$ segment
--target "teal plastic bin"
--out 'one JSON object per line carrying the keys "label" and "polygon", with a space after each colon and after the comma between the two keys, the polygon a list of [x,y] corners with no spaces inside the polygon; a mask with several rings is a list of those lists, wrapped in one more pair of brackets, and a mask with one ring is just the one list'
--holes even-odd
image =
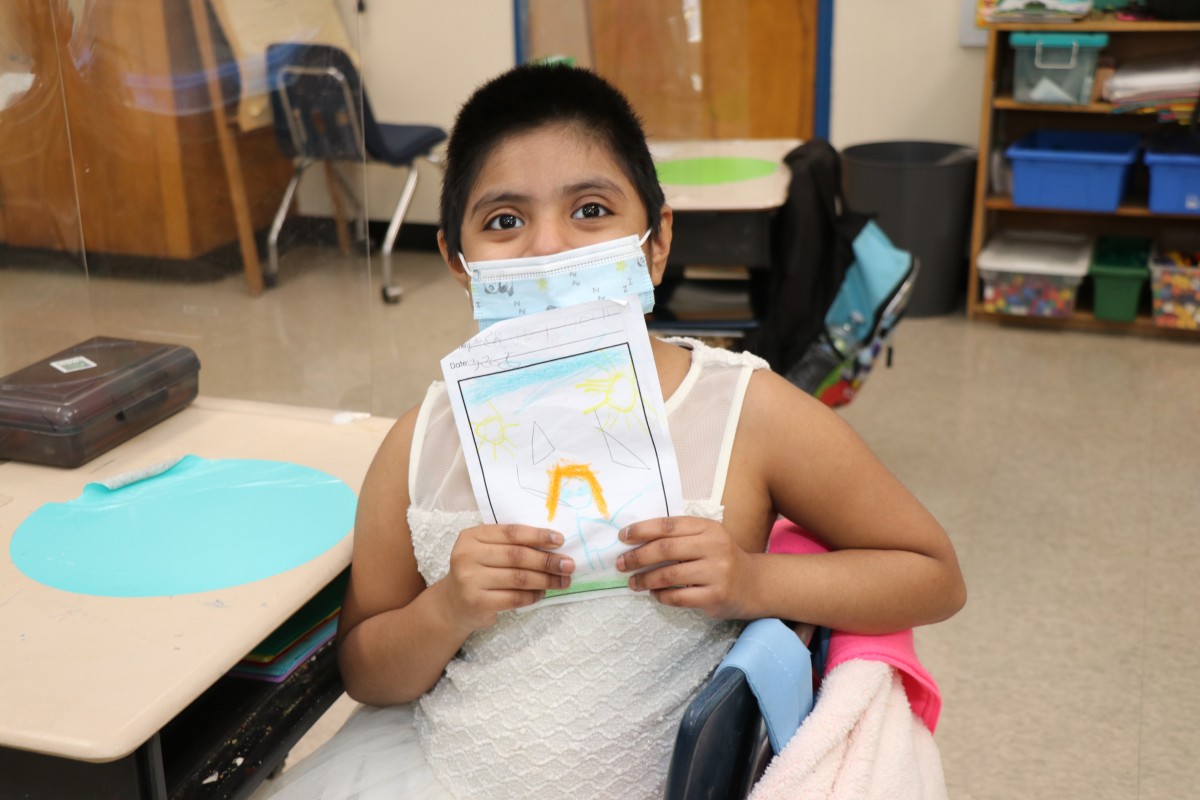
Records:
{"label": "teal plastic bin", "polygon": [[1103,33],[1046,33],[1019,32],[1011,34],[1010,45],[1016,50],[1013,92],[1017,102],[1068,105],[1085,105],[1091,102],[1093,84],[1099,53],[1108,43],[1108,35]]}

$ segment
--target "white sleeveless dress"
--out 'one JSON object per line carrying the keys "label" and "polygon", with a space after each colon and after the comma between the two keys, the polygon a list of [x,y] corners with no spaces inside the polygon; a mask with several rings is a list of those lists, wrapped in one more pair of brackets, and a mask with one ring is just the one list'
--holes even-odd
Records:
{"label": "white sleeveless dress", "polygon": [[[700,611],[662,606],[646,595],[609,597],[501,614],[496,624],[469,637],[435,686],[414,704],[358,710],[331,740],[276,781],[271,798],[453,800],[467,798],[527,798],[536,796],[635,800],[661,797],[679,721],[686,707],[736,638],[740,624],[713,620]],[[674,340],[692,351],[692,364],[684,380],[665,406],[680,468],[686,514],[720,520],[725,479],[745,391],[752,371],[767,365],[754,356],[714,349],[692,340]],[[411,458],[409,523],[418,567],[428,585],[447,575],[450,553],[460,530],[481,523],[444,385],[436,382],[429,390],[418,417]]]}

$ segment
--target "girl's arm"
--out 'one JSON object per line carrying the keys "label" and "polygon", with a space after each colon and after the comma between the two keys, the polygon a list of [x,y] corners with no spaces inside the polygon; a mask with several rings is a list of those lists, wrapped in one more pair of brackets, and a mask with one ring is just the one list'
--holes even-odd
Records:
{"label": "girl's arm", "polygon": [[535,603],[547,589],[569,586],[570,560],[545,551],[562,543],[556,532],[522,526],[476,526],[459,534],[447,578],[427,587],[417,568],[407,521],[409,457],[417,413],[415,409],[400,419],[385,439],[364,480],[356,517],[351,575],[339,623],[339,664],[348,694],[356,700],[376,706],[412,701],[431,688],[470,633],[493,623],[498,611]]}
{"label": "girl's arm", "polygon": [[945,620],[964,605],[967,593],[953,546],[940,524],[882,463],[842,418],[823,404],[773,373],[755,373],[742,418],[747,420],[745,445],[759,452],[772,505],[777,513],[807,529],[832,551],[828,554],[756,556],[746,603],[764,615],[810,622],[835,629],[870,634],[885,633]]}
{"label": "girl's arm", "polygon": [[[622,535],[629,543],[647,543],[624,557],[621,568],[631,571],[656,563],[677,562],[633,577],[633,588],[650,590],[663,603],[703,609],[712,616],[745,619],[776,617],[866,634],[891,632],[946,619],[965,603],[965,588],[952,544],[938,523],[834,412],[776,375],[763,371],[752,376],[740,419],[725,492],[726,525],[695,518],[651,520],[631,526]],[[817,555],[762,555],[762,527],[778,513],[809,530],[833,552]]]}
{"label": "girl's arm", "polygon": [[445,604],[438,602],[437,590],[428,589],[418,572],[406,516],[408,504],[408,460],[417,413],[414,409],[402,417],[385,439],[365,476],[355,523],[351,575],[339,622],[339,665],[349,696],[373,706],[411,701],[432,687],[469,632],[458,628],[444,612]]}

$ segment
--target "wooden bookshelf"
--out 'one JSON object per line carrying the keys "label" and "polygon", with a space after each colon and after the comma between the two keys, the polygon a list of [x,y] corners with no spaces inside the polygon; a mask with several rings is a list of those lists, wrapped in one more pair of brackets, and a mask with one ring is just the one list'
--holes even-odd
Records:
{"label": "wooden bookshelf", "polygon": [[1034,22],[1009,22],[991,23],[986,26],[989,30],[997,32],[1030,31],[1061,32],[1155,33],[1170,32],[1200,32],[1200,21],[1177,21],[1159,20],[1125,21],[1117,19],[1114,14],[1094,14],[1089,18],[1073,22],[1040,23]]}
{"label": "wooden bookshelf", "polygon": [[1091,114],[1112,114],[1114,107],[1111,103],[1103,102],[1095,102],[1084,105],[1051,104],[1029,103],[1017,101],[1010,95],[1002,95],[996,97],[993,103],[993,108],[1002,110]]}
{"label": "wooden bookshelf", "polygon": [[1109,32],[1110,46],[1105,52],[1128,58],[1160,51],[1200,50],[1200,22],[1177,22],[1163,21],[1126,22],[1109,15],[1096,15],[1076,23],[999,23],[989,25],[984,87],[981,108],[980,144],[974,208],[968,293],[968,315],[974,319],[1050,328],[1171,337],[1200,341],[1200,331],[1158,328],[1152,318],[1144,313],[1132,322],[1120,323],[1097,320],[1086,303],[1065,318],[1026,317],[984,310],[977,256],[992,236],[1007,229],[1055,229],[1095,236],[1113,234],[1157,237],[1177,231],[1193,231],[1200,227],[1200,215],[1154,213],[1146,206],[1144,181],[1135,187],[1114,212],[1103,212],[1037,208],[1014,205],[1011,196],[993,191],[993,151],[1002,149],[1024,133],[1041,128],[1150,133],[1157,128],[1153,116],[1114,113],[1111,103],[1097,102],[1081,105],[1038,104],[1015,101],[1011,86],[1014,58],[1008,35],[1014,31]]}

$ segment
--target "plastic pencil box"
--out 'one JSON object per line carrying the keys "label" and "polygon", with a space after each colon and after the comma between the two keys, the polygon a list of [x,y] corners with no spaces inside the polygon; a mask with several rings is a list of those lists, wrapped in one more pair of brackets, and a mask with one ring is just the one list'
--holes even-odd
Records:
{"label": "plastic pencil box", "polygon": [[0,378],[0,458],[59,467],[77,467],[122,443],[187,406],[198,394],[199,359],[189,347],[105,337],[95,337]]}

